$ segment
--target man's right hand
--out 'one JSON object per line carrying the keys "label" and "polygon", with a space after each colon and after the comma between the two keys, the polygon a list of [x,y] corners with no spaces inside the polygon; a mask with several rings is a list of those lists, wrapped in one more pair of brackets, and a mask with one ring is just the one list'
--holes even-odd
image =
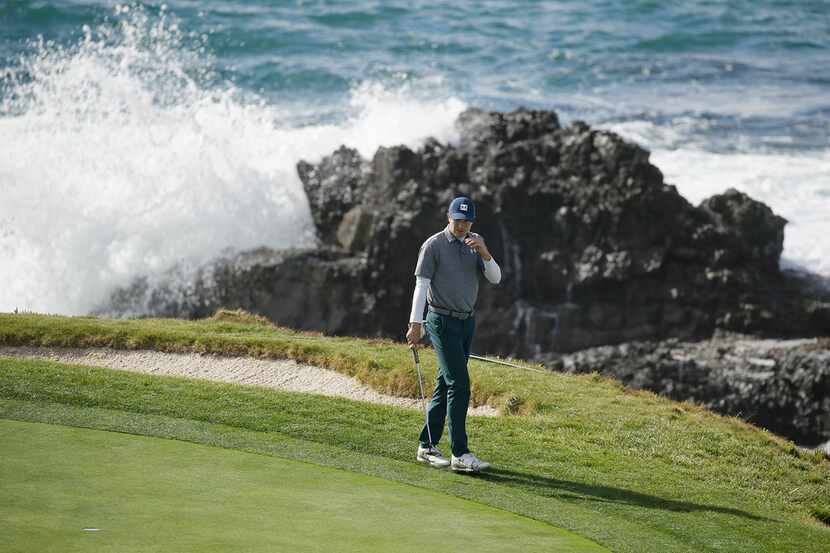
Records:
{"label": "man's right hand", "polygon": [[423,336],[423,328],[421,323],[410,323],[409,328],[406,334],[406,338],[411,348],[418,348],[420,341]]}

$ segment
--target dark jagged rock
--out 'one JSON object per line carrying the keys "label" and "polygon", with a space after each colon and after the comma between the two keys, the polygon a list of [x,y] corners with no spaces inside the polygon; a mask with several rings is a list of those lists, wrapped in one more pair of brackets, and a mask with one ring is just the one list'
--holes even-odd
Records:
{"label": "dark jagged rock", "polygon": [[748,196],[733,189],[729,189],[724,193],[705,200],[700,207],[712,214],[718,225],[725,230],[728,238],[728,248],[723,248],[720,261],[724,262],[723,255],[733,256],[728,261],[734,264],[738,262],[748,262],[762,266],[772,271],[777,270],[783,247],[785,219],[774,214],[768,206],[753,200]]}
{"label": "dark jagged rock", "polygon": [[365,270],[365,260],[332,249],[276,251],[263,248],[218,259],[207,265],[191,269],[178,268],[152,280],[145,278],[137,280],[133,285],[114,294],[109,305],[97,313],[109,315],[201,318],[210,316],[221,307],[231,306],[266,315],[277,323],[301,330],[318,330],[331,334],[353,331],[357,334],[371,334],[372,327],[361,327],[360,322],[367,319],[360,316],[362,296],[360,288],[353,285]]}
{"label": "dark jagged rock", "polygon": [[302,181],[311,209],[313,219],[320,240],[325,243],[334,241],[340,221],[348,210],[362,201],[363,188],[361,184],[368,166],[356,150],[342,147],[316,166],[301,161],[296,168]]}
{"label": "dark jagged rock", "polygon": [[[470,195],[480,208],[476,231],[484,236],[503,269],[504,281],[497,292],[485,290],[480,299],[478,341],[492,352],[528,357],[547,351],[571,351],[595,345],[647,339],[707,337],[717,329],[787,336],[827,334],[828,303],[805,299],[778,269],[785,222],[766,206],[732,189],[695,207],[687,203],[649,161],[649,153],[609,132],[595,131],[580,121],[562,129],[554,113],[523,110],[502,114],[471,109],[458,117],[459,141],[456,146],[429,141],[417,152],[405,147],[380,148],[370,162],[359,163],[356,151],[340,150],[314,167],[301,163],[299,172],[310,197],[321,195],[320,181],[327,183],[335,198],[311,204],[324,208],[327,225],[318,228],[322,240],[356,208],[371,216],[369,239],[344,243],[353,253],[366,255],[366,273],[361,281],[377,334],[401,336],[412,289],[412,273],[419,244],[445,224],[444,212],[451,198],[460,194]],[[349,190],[350,203],[342,201],[341,190]]]}
{"label": "dark jagged rock", "polygon": [[673,399],[695,401],[721,414],[737,416],[803,444],[812,446],[830,439],[830,350],[811,340],[782,341],[774,340],[756,340],[745,337],[720,337],[716,339],[694,343],[672,340],[661,342],[644,342],[594,348],[562,356],[550,356],[546,364],[556,370],[579,373],[597,372],[618,379],[631,388],[650,390]]}

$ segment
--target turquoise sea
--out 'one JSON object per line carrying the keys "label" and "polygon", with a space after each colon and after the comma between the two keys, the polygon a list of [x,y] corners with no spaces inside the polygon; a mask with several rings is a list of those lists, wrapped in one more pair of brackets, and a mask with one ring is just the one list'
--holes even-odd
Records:
{"label": "turquoise sea", "polygon": [[519,106],[556,110],[565,123],[579,118],[596,127],[612,130],[652,150],[652,160],[692,203],[733,186],[751,194],[788,219],[783,263],[830,276],[830,1],[726,0],[653,1],[634,0],[430,2],[173,0],[168,2],[40,1],[0,1],[0,308],[70,313],[86,313],[113,288],[140,274],[158,274],[176,263],[195,264],[228,249],[312,245],[308,207],[293,167],[299,159],[314,161],[344,143],[370,156],[378,146],[404,143],[415,147],[429,135],[452,142],[454,117],[468,106],[508,111]]}

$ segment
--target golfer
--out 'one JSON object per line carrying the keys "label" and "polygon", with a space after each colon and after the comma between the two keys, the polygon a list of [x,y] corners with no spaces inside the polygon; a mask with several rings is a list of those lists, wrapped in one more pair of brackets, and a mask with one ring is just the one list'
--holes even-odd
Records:
{"label": "golfer", "polygon": [[[470,396],[470,382],[467,364],[475,326],[474,311],[481,276],[496,285],[501,279],[501,271],[481,236],[470,232],[475,216],[475,206],[468,197],[457,197],[451,203],[447,212],[448,224],[446,228],[428,238],[421,246],[415,272],[416,284],[406,338],[411,347],[416,348],[425,331],[429,334],[439,362],[439,370],[434,391],[428,409],[427,421],[420,435],[416,459],[437,467],[450,467],[454,471],[477,472],[489,468],[489,464],[477,458],[469,451],[465,425]],[[447,460],[437,448],[447,415],[450,444],[452,451],[451,460]],[[422,321],[426,302],[429,304],[426,322]]]}

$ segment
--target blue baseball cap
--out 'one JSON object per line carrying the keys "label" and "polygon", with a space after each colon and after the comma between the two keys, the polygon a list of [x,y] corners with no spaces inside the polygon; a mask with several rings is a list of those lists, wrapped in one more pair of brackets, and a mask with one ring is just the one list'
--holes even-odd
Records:
{"label": "blue baseball cap", "polygon": [[468,197],[456,197],[451,203],[447,212],[449,217],[456,220],[459,219],[474,221],[475,219],[475,205]]}

